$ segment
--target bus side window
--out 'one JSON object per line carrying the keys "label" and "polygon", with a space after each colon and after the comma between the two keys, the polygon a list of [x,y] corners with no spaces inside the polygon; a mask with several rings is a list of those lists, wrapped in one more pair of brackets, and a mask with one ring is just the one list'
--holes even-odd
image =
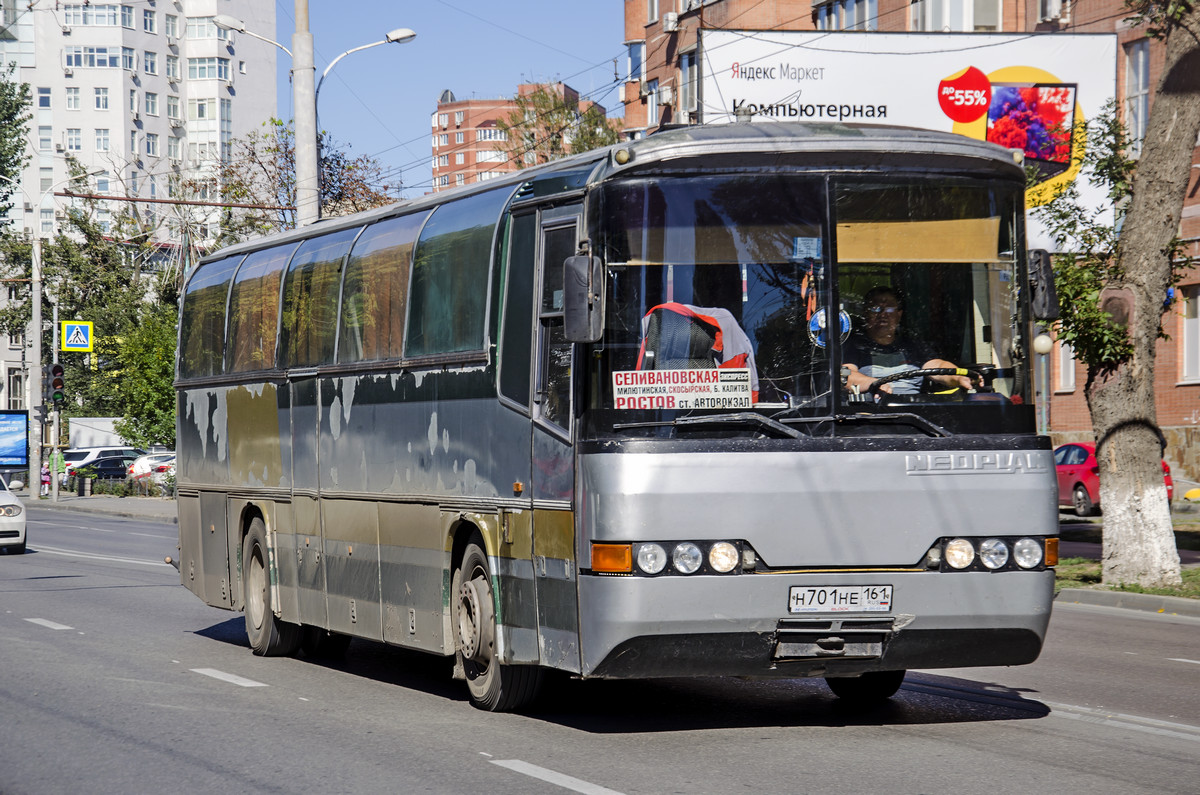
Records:
{"label": "bus side window", "polygon": [[206,263],[193,274],[186,287],[180,321],[179,376],[184,378],[209,376],[221,374],[225,339],[226,311],[230,280],[244,256],[235,255],[217,261]]}
{"label": "bus side window", "polygon": [[413,250],[417,236],[430,212],[426,211],[381,221],[368,226],[354,243],[345,268],[338,336],[338,363],[401,358],[406,301]]}
{"label": "bus side window", "polygon": [[543,277],[540,317],[541,347],[538,390],[541,418],[565,429],[570,429],[571,394],[570,373],[573,345],[565,339],[563,311],[563,262],[576,251],[576,224],[543,230],[542,261]]}
{"label": "bus side window", "polygon": [[499,388],[502,395],[526,407],[530,404],[530,375],[532,355],[533,314],[536,232],[536,215],[531,213],[510,219],[509,241],[506,269],[507,280],[503,318],[502,341],[499,364]]}
{"label": "bus side window", "polygon": [[247,256],[235,276],[230,298],[228,341],[226,352],[226,372],[243,372],[275,368],[276,364],[276,348],[279,317],[279,299],[282,274],[298,244],[286,244],[254,252]]}
{"label": "bus side window", "polygon": [[343,259],[362,227],[356,227],[309,240],[303,243],[292,260],[284,280],[282,315],[280,330],[280,365],[285,368],[320,365],[333,362],[337,315],[337,305]]}

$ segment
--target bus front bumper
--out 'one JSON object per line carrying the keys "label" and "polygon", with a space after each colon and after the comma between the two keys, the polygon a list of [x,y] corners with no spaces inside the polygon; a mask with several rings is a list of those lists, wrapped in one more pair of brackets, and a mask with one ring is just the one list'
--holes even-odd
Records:
{"label": "bus front bumper", "polygon": [[[812,574],[775,573],[688,577],[611,577],[586,575],[580,577],[582,675],[586,677],[613,678],[725,675],[779,677],[842,676],[873,671],[1024,664],[1034,661],[1040,653],[1051,611],[1054,571],[1014,571],[990,573],[888,572]],[[789,613],[789,588],[810,585],[831,586],[893,585],[893,604],[887,612]]]}

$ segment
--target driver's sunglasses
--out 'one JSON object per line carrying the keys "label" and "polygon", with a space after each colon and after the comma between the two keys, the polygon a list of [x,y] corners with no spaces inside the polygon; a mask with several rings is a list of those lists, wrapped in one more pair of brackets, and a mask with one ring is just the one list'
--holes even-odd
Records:
{"label": "driver's sunglasses", "polygon": [[890,315],[900,311],[898,307],[892,307],[873,306],[869,307],[868,306],[866,311],[877,315],[882,313]]}

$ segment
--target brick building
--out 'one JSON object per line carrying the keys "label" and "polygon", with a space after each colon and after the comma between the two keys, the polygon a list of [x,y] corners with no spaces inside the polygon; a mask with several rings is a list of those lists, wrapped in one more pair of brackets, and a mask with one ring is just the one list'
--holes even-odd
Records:
{"label": "brick building", "polygon": [[[433,132],[432,145],[433,155],[432,180],[434,192],[491,179],[516,170],[519,166],[511,157],[508,136],[498,122],[508,120],[519,107],[513,97],[458,100],[449,89],[441,95],[431,120]],[[562,83],[555,83],[545,86],[582,113],[595,104],[581,98],[576,90]],[[528,96],[541,88],[543,84],[520,84],[517,96]],[[603,116],[605,112],[603,106],[594,105]]]}
{"label": "brick building", "polygon": [[[766,4],[754,0],[625,0],[626,79],[623,94],[626,135],[637,138],[666,125],[705,123],[702,90],[704,62],[701,30],[790,31],[947,32],[1111,33],[1117,38],[1117,96],[1127,127],[1135,141],[1144,134],[1146,121],[1163,65],[1163,44],[1147,38],[1144,29],[1131,26],[1123,0],[782,0]],[[1200,267],[1188,271],[1163,321],[1168,339],[1160,341],[1156,370],[1157,418],[1169,445],[1165,454],[1179,478],[1200,482],[1200,286]],[[1070,349],[1056,343],[1042,371],[1049,373],[1038,390],[1050,396],[1042,427],[1058,442],[1093,438],[1084,395],[1085,368],[1073,359]],[[1187,255],[1200,256],[1200,147],[1196,148],[1180,231]]]}

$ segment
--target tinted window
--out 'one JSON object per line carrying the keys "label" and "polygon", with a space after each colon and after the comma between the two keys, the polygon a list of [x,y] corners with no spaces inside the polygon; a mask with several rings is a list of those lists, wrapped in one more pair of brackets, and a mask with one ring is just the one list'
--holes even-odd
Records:
{"label": "tinted window", "polygon": [[224,346],[226,305],[230,278],[243,257],[238,255],[202,265],[189,281],[185,293],[180,321],[180,348],[179,375],[184,378],[209,376],[221,373]]}
{"label": "tinted window", "polygon": [[413,249],[418,233],[430,212],[424,212],[387,220],[369,226],[357,240],[347,263],[343,291],[338,362],[399,358],[402,353],[404,314]]}
{"label": "tinted window", "polygon": [[229,348],[227,363],[227,372],[240,372],[272,368],[275,364],[276,339],[278,323],[279,295],[281,275],[296,245],[289,245],[264,250],[248,255],[235,276],[230,299]]}
{"label": "tinted window", "polygon": [[531,214],[512,219],[507,262],[507,289],[503,321],[502,344],[500,355],[500,390],[502,394],[524,405],[528,405],[530,396],[530,368],[533,315],[533,294],[536,217]]}
{"label": "tinted window", "polygon": [[281,367],[309,366],[333,362],[337,317],[337,305],[343,259],[360,230],[355,228],[311,239],[302,244],[290,262],[284,284],[280,345]]}
{"label": "tinted window", "polygon": [[438,207],[421,233],[414,261],[406,346],[407,353],[412,356],[478,350],[483,348],[491,246],[498,218],[507,201],[509,190],[481,194]]}

